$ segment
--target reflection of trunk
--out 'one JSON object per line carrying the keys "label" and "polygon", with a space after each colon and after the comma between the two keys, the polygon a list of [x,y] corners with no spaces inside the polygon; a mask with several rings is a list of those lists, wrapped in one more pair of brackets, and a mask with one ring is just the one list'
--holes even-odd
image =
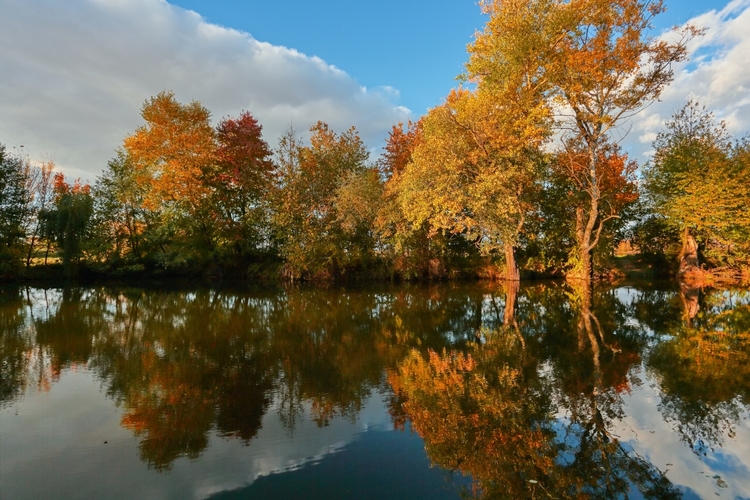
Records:
{"label": "reflection of trunk", "polygon": [[[520,287],[519,281],[505,281],[505,302],[503,314],[503,328],[513,330],[517,337],[522,347],[525,348],[525,341],[515,316],[515,308]],[[500,310],[493,295],[491,299],[491,303],[494,310],[496,319],[499,321],[500,317]]]}
{"label": "reflection of trunk", "polygon": [[593,299],[593,288],[591,282],[587,281],[582,281],[577,289],[580,296],[581,304],[581,312],[578,325],[579,335],[579,348],[581,351],[585,348],[586,338],[591,346],[594,367],[595,387],[595,393],[598,393],[598,389],[601,385],[602,372],[601,371],[601,349],[602,347],[614,354],[621,352],[619,348],[611,345],[606,342],[603,330],[601,324],[592,309]]}
{"label": "reflection of trunk", "polygon": [[506,269],[506,281],[520,281],[520,275],[515,256],[514,252],[514,248],[511,244],[507,244],[504,249]]}
{"label": "reflection of trunk", "polygon": [[683,235],[683,244],[680,255],[680,263],[679,274],[684,275],[688,273],[699,269],[698,252],[698,244],[694,237],[690,232],[688,228],[685,228]]}
{"label": "reflection of trunk", "polygon": [[699,311],[699,296],[700,288],[691,286],[685,283],[681,283],[680,294],[684,309],[684,316],[688,326],[692,326],[692,321],[696,316]]}
{"label": "reflection of trunk", "polygon": [[504,313],[504,324],[509,325],[515,322],[515,307],[520,284],[518,281],[509,281],[505,283],[506,293]]}
{"label": "reflection of trunk", "polygon": [[[594,395],[598,394],[601,386],[602,372],[601,373],[600,350],[599,341],[594,332],[594,323],[599,327],[599,323],[592,311],[593,291],[590,281],[583,281],[581,288],[581,313],[579,321],[579,340],[583,337],[588,338],[592,351],[592,359],[594,367]],[[602,336],[601,331],[598,335]]]}
{"label": "reflection of trunk", "polygon": [[521,332],[515,316],[515,309],[517,300],[517,296],[520,288],[520,284],[518,280],[510,280],[506,282],[506,292],[503,324],[507,327],[512,328],[515,332],[523,348],[525,348],[525,341]]}

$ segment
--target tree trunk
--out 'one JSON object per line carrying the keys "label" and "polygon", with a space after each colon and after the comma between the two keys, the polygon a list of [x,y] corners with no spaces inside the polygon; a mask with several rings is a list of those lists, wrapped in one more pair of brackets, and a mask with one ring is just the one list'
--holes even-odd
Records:
{"label": "tree trunk", "polygon": [[[598,202],[592,199],[588,217],[585,217],[585,211],[583,207],[579,206],[576,211],[576,238],[578,258],[577,268],[568,277],[591,282],[594,278],[593,261],[593,247],[592,240],[594,237],[594,228],[598,215]],[[584,224],[584,218],[588,219]]]}
{"label": "tree trunk", "polygon": [[592,252],[581,247],[580,252],[581,267],[580,274],[580,279],[588,281],[593,281],[594,275],[593,265],[592,260]]}
{"label": "tree trunk", "polygon": [[37,232],[36,229],[32,235],[26,259],[26,268],[30,268],[30,263],[32,256],[33,251],[36,241],[36,234]]}
{"label": "tree trunk", "polygon": [[506,281],[520,281],[520,275],[515,256],[514,251],[514,247],[511,245],[505,245],[504,251],[505,255],[505,261]]}
{"label": "tree trunk", "polygon": [[698,244],[694,237],[690,232],[688,228],[685,228],[683,235],[683,245],[681,249],[679,275],[681,276],[693,271],[699,270],[698,249]]}

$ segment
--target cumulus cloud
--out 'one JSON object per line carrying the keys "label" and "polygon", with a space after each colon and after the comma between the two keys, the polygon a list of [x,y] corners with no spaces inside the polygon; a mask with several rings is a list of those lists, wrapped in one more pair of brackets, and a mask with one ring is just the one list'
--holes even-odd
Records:
{"label": "cumulus cloud", "polygon": [[173,91],[180,102],[201,101],[213,114],[214,120],[246,110],[251,111],[264,127],[264,135],[272,146],[291,123],[303,131],[320,119],[339,131],[355,124],[368,145],[380,145],[391,125],[409,117],[409,110],[394,104],[398,93],[392,88],[365,89],[346,73],[317,57],[310,57],[295,50],[258,41],[249,34],[208,23],[199,14],[156,0],[0,0],[0,142],[10,147],[23,144],[34,156],[49,155],[66,174],[92,179],[101,172],[125,136],[141,124],[140,109],[144,100],[166,89]]}
{"label": "cumulus cloud", "polygon": [[632,128],[625,142],[625,150],[629,152],[631,157],[641,162],[647,161],[652,153],[652,143],[659,131],[663,129],[664,123],[686,103],[688,99],[693,98],[716,114],[716,118],[726,120],[729,132],[738,138],[750,132],[750,65],[747,58],[750,53],[750,0],[733,0],[720,10],[712,10],[695,17],[688,23],[706,29],[705,35],[691,41],[689,45],[691,59],[675,67],[675,80],[663,93],[660,101],[647,108],[633,119]]}

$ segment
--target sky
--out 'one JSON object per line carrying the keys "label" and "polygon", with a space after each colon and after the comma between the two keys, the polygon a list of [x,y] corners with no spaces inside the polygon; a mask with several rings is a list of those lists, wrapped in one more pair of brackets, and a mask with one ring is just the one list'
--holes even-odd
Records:
{"label": "sky", "polygon": [[[180,102],[201,101],[212,113],[214,122],[225,116],[237,116],[243,109],[252,112],[263,126],[264,136],[272,147],[290,124],[301,133],[321,119],[338,132],[355,125],[375,157],[393,124],[418,117],[442,102],[466,62],[466,46],[486,20],[474,0],[397,1],[393,0],[260,2],[253,0],[0,0],[0,143],[35,160],[51,159],[66,175],[93,182],[128,134],[144,123],[139,112],[145,100],[163,90],[172,90]],[[656,18],[654,36],[689,21],[708,29],[706,36],[691,42],[692,61],[675,68],[675,82],[664,92],[662,101],[647,108],[620,131],[625,151],[641,163],[647,161],[653,139],[665,121],[692,96],[727,121],[730,131],[739,137],[750,130],[750,25],[750,0],[667,0],[668,12]]]}

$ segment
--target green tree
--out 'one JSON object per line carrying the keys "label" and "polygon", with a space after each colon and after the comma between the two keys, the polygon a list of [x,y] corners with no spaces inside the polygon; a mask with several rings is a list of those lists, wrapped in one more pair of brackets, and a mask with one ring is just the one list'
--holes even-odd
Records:
{"label": "green tree", "polygon": [[379,199],[380,181],[374,168],[367,163],[369,153],[354,127],[338,135],[324,123],[319,122],[311,128],[310,146],[303,146],[292,129],[281,139],[277,157],[280,188],[274,206],[273,218],[282,257],[287,260],[288,276],[294,279],[314,277],[336,279],[371,262],[374,257],[374,234],[371,228],[375,212],[373,203]]}
{"label": "green tree", "polygon": [[93,257],[109,268],[116,268],[121,265],[134,266],[142,270],[148,255],[154,251],[155,230],[158,225],[159,212],[145,208],[146,187],[136,181],[136,172],[132,160],[125,150],[120,149],[108,163],[102,175],[98,177],[92,191],[94,202],[94,210],[92,224],[92,249]]}
{"label": "green tree", "polygon": [[644,170],[645,186],[652,210],[670,226],[678,229],[682,236],[682,248],[679,254],[681,275],[696,270],[700,264],[699,258],[705,257],[710,265],[734,264],[748,259],[750,238],[750,217],[747,208],[750,204],[750,166],[747,140],[733,144],[724,122],[717,122],[714,115],[694,101],[690,101],[666,123],[666,130],[660,132],[654,143],[655,155]]}
{"label": "green tree", "polygon": [[4,145],[0,144],[0,277],[12,275],[18,271],[22,249],[22,245],[25,235],[23,227],[24,221],[27,215],[28,207],[27,200],[28,196],[24,173],[24,163],[21,157],[9,155]]}
{"label": "green tree", "polygon": [[72,186],[66,182],[63,173],[56,173],[54,181],[55,202],[52,209],[39,215],[45,220],[43,232],[48,239],[56,243],[62,253],[62,260],[66,275],[72,276],[83,252],[83,244],[89,235],[90,221],[93,211],[93,202],[89,185],[83,185],[77,180]]}

